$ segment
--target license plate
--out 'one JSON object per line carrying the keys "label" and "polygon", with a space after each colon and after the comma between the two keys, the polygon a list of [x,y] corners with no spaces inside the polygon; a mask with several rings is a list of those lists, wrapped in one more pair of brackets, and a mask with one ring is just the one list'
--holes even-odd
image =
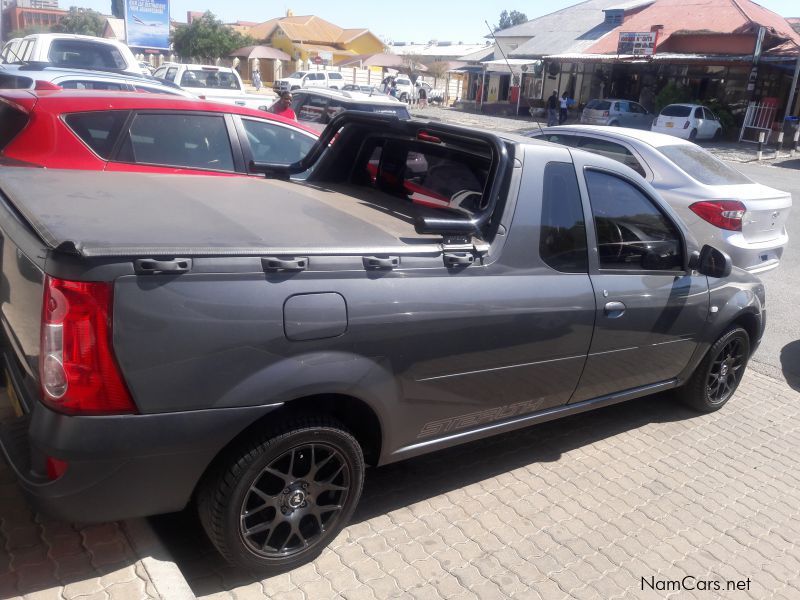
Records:
{"label": "license plate", "polygon": [[675,125],[671,122],[668,122],[665,124],[667,128],[671,128]]}
{"label": "license plate", "polygon": [[16,417],[21,417],[23,414],[22,406],[12,384],[10,375],[6,369],[5,374],[6,388],[6,392],[9,398],[11,406],[13,410]]}

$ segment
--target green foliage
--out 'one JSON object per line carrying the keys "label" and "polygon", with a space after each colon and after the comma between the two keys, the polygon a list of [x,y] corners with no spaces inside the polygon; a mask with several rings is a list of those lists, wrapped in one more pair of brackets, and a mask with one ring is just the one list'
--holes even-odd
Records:
{"label": "green foliage", "polygon": [[111,0],[111,11],[113,16],[117,18],[124,18],[124,0]]}
{"label": "green foliage", "polygon": [[527,16],[523,13],[513,10],[510,13],[504,9],[500,15],[500,19],[498,24],[495,28],[495,31],[503,30],[519,24],[527,22],[528,20]]}
{"label": "green foliage", "polygon": [[687,87],[678,85],[673,82],[669,82],[655,95],[655,106],[656,112],[660,112],[666,105],[677,103],[684,103],[690,101],[691,92]]}
{"label": "green foliage", "polygon": [[703,102],[703,105],[711,109],[716,115],[718,117],[724,133],[736,132],[741,124],[741,116],[738,120],[729,107],[716,99],[713,99]]}
{"label": "green foliage", "polygon": [[171,39],[175,52],[185,60],[198,60],[202,62],[212,62],[216,59],[226,57],[235,49],[254,44],[254,40],[231,29],[210,12],[206,12],[201,18],[193,20],[190,25],[176,28],[172,34]]}
{"label": "green foliage", "polygon": [[86,35],[97,36],[102,36],[105,25],[105,18],[99,13],[93,10],[76,7],[72,6],[62,20],[52,27],[51,31],[55,32]]}

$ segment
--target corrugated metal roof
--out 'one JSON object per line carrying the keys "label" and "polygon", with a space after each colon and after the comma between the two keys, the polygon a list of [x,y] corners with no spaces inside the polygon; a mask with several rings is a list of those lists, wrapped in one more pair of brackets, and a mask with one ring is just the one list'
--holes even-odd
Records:
{"label": "corrugated metal roof", "polygon": [[486,48],[486,44],[447,44],[439,43],[417,44],[394,45],[390,46],[390,52],[401,55],[415,55],[433,57],[431,56],[459,59],[464,56]]}
{"label": "corrugated metal roof", "polygon": [[495,34],[498,38],[507,37],[531,38],[508,54],[512,57],[522,58],[531,57],[539,57],[551,54],[571,52],[581,52],[615,29],[615,25],[605,22],[604,10],[611,6],[618,5],[620,0],[587,0],[587,1],[529,21]]}
{"label": "corrugated metal roof", "polygon": [[489,57],[493,57],[495,51],[496,45],[489,46],[485,46],[479,50],[470,53],[459,57],[458,61],[471,62],[482,61]]}
{"label": "corrugated metal roof", "polygon": [[[648,32],[653,25],[662,25],[663,29],[659,34],[659,46],[666,42],[669,37],[677,32],[684,34],[695,32],[699,34],[708,34],[755,33],[759,26],[767,27],[773,35],[786,38],[800,46],[800,36],[785,19],[749,0],[692,0],[690,11],[685,0],[657,0],[651,5],[626,19],[624,23],[617,28],[617,32]],[[601,39],[586,49],[589,53],[616,53],[618,36],[612,35]]]}

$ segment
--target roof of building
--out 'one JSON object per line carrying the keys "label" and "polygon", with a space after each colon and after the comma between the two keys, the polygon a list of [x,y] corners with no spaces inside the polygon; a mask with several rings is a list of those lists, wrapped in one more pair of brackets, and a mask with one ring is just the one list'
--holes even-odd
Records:
{"label": "roof of building", "polygon": [[[650,31],[651,26],[658,24],[664,26],[659,35],[658,46],[666,42],[672,35],[751,33],[755,33],[760,26],[766,27],[770,34],[778,38],[782,38],[800,47],[800,36],[783,17],[749,0],[692,0],[691,12],[686,10],[686,0],[657,0],[649,6],[626,19],[617,30],[630,32]],[[586,49],[593,53],[615,53],[617,48],[617,36],[607,36]]]}
{"label": "roof of building", "polygon": [[103,37],[116,39],[120,41],[125,41],[125,27],[124,20],[120,18],[108,17],[106,19],[106,24],[104,28]]}
{"label": "roof of building", "polygon": [[491,45],[485,46],[480,49],[462,56],[458,58],[459,61],[468,62],[478,62],[493,57],[496,47],[495,43]]}
{"label": "roof of building", "polygon": [[583,51],[615,29],[616,25],[606,22],[604,10],[620,5],[620,0],[588,0],[496,33],[497,38],[530,38],[508,54],[512,57],[524,58]]}
{"label": "roof of building", "polygon": [[441,41],[433,41],[426,43],[395,43],[390,46],[390,52],[401,55],[415,55],[429,57],[436,57],[458,59],[463,56],[492,47],[485,43],[475,44],[469,44],[445,42]]}
{"label": "roof of building", "polygon": [[256,39],[268,39],[278,27],[292,41],[326,45],[339,44],[346,44],[364,35],[371,35],[378,39],[368,28],[353,28],[345,29],[314,15],[307,15],[303,16],[291,16],[276,18],[257,24],[250,28],[249,34]]}

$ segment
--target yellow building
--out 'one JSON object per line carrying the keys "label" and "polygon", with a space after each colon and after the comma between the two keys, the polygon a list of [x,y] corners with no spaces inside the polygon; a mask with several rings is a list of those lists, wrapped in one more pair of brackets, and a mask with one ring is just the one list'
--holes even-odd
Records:
{"label": "yellow building", "polygon": [[374,34],[367,29],[344,29],[316,16],[293,16],[291,11],[287,11],[287,17],[272,19],[249,28],[248,34],[259,42],[284,51],[296,61],[309,61],[318,57],[331,65],[348,57],[359,55],[369,55],[383,52],[385,47],[382,41]]}

